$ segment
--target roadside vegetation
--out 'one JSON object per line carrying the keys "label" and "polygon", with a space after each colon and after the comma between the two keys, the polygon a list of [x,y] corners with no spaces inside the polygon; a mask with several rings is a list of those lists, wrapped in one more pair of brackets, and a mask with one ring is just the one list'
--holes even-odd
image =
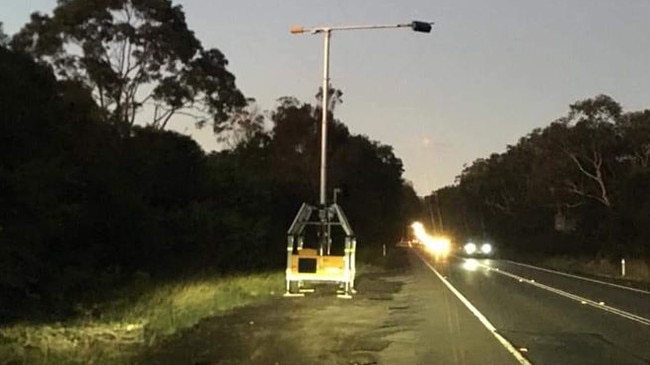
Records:
{"label": "roadside vegetation", "polygon": [[539,264],[545,267],[565,272],[594,276],[613,279],[620,279],[645,283],[650,284],[650,264],[647,260],[639,259],[625,259],[625,275],[622,274],[621,264],[620,260],[615,261],[610,259],[604,258],[597,259],[593,258],[561,256],[554,256],[540,260]]}
{"label": "roadside vegetation", "polygon": [[120,364],[129,363],[149,346],[157,345],[167,337],[192,326],[204,319],[216,316],[238,307],[264,301],[282,295],[284,288],[283,273],[277,272],[226,277],[208,275],[198,278],[189,278],[167,283],[153,283],[145,276],[141,276],[130,286],[117,290],[111,295],[114,299],[96,303],[84,308],[78,308],[80,314],[63,322],[35,322],[25,321],[0,327],[0,364]]}
{"label": "roadside vegetation", "polygon": [[606,94],[570,104],[568,113],[543,128],[536,129],[502,152],[478,159],[464,169],[454,185],[439,190],[433,195],[426,198],[426,204],[434,213],[439,208],[444,221],[444,227],[459,237],[484,237],[495,242],[502,252],[510,252],[514,255],[563,256],[573,259],[584,258],[579,265],[582,270],[593,272],[595,268],[607,273],[606,262],[619,262],[623,257],[629,262],[630,274],[643,276],[650,254],[650,110],[624,111],[620,104]]}

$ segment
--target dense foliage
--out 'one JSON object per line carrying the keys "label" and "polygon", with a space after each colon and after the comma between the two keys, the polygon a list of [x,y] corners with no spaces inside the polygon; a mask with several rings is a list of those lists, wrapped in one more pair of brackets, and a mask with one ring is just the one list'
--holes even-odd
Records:
{"label": "dense foliage", "polygon": [[510,250],[551,254],[569,254],[598,255],[610,257],[650,256],[650,110],[624,112],[616,101],[604,94],[590,99],[579,101],[571,105],[568,114],[544,128],[535,130],[502,153],[478,160],[465,168],[454,186],[437,191],[438,200],[433,195],[426,200],[433,204],[439,203],[447,226],[459,236],[487,236],[498,241]]}
{"label": "dense foliage", "polygon": [[77,81],[87,87],[104,113],[104,117],[114,123],[133,126],[142,107],[150,106],[152,116],[145,121],[147,125],[161,129],[178,113],[193,116],[199,124],[211,123],[214,128],[222,128],[229,115],[238,108],[245,105],[245,99],[235,85],[235,77],[226,68],[228,63],[224,55],[217,49],[205,49],[188,27],[182,7],[172,4],[171,0],[59,0],[51,16],[37,12],[31,15],[31,20],[11,39],[13,49],[28,53],[43,63],[51,66],[60,78]]}
{"label": "dense foliage", "polygon": [[[277,108],[265,116],[250,108],[239,111],[230,134],[233,148],[207,154],[189,137],[152,127],[125,127],[105,118],[106,109],[97,103],[85,82],[68,78],[57,79],[49,66],[32,61],[32,56],[0,48],[0,190],[0,318],[4,320],[26,314],[71,314],[82,300],[126,282],[154,277],[166,278],[194,271],[212,270],[226,273],[283,267],[286,230],[302,202],[315,202],[318,195],[318,108],[291,98],[282,98]],[[409,216],[416,214],[418,201],[411,187],[402,182],[402,164],[389,147],[360,136],[351,135],[343,124],[331,119],[330,186],[344,189],[338,199],[348,214],[363,248],[392,242],[400,236]]]}

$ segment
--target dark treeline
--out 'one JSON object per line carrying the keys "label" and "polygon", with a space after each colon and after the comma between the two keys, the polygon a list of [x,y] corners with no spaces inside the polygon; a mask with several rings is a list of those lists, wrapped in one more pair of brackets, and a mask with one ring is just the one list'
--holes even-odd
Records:
{"label": "dark treeline", "polygon": [[[79,10],[91,2],[61,1],[54,18],[36,17],[9,42],[6,37],[0,51],[0,319],[73,314],[77,304],[142,276],[163,280],[202,271],[227,273],[282,268],[285,260],[286,231],[301,203],[318,201],[319,136],[318,107],[290,98],[281,98],[275,110],[259,113],[252,102],[244,108],[241,95],[234,85],[234,79],[218,61],[216,69],[203,61],[193,64],[202,72],[172,81],[173,68],[157,79],[163,87],[153,95],[163,111],[181,110],[180,98],[200,99],[220,139],[231,148],[206,154],[192,138],[164,130],[168,113],[140,126],[133,122],[137,101],[134,95],[118,96],[129,76],[122,75],[122,86],[106,76],[119,77],[108,68],[95,75],[91,60],[58,63],[42,53],[50,50],[42,44],[36,53],[27,41],[30,32],[61,32],[51,22],[71,4],[77,6],[67,19],[99,14]],[[398,240],[409,219],[418,214],[419,199],[402,177],[403,166],[390,147],[352,134],[340,121],[330,120],[329,186],[343,189],[338,198],[355,229],[360,247],[375,247]],[[200,57],[219,58],[216,52],[206,52],[198,45],[195,50]],[[155,84],[158,64],[147,70],[155,74],[139,82]],[[134,7],[168,2],[134,2]],[[174,9],[171,14],[179,23],[183,18]],[[78,38],[78,30],[62,29]],[[227,94],[228,98],[213,97],[219,92]],[[110,6],[131,4],[120,0]],[[60,48],[55,58],[65,59]]]}
{"label": "dark treeline", "polygon": [[624,112],[619,104],[609,96],[601,95],[571,104],[568,114],[542,129],[536,129],[500,154],[492,154],[489,158],[479,159],[465,168],[454,186],[441,189],[426,200],[432,206],[440,205],[447,228],[460,237],[474,236],[495,239],[507,250],[522,253],[590,255],[613,258],[628,257],[648,257],[650,253],[650,110]]}

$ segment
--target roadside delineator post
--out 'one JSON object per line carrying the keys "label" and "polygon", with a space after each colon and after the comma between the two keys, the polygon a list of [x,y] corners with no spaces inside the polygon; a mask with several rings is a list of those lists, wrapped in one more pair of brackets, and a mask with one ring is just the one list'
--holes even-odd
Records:
{"label": "roadside delineator post", "polygon": [[623,257],[621,260],[621,276],[624,277],[625,277],[626,273],[626,265],[625,260]]}

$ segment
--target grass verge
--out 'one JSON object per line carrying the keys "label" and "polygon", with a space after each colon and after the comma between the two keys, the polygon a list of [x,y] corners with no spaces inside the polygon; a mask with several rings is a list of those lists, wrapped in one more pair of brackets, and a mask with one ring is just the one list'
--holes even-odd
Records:
{"label": "grass verge", "polygon": [[20,323],[0,327],[0,364],[121,364],[130,363],[142,350],[183,329],[191,327],[203,319],[217,315],[231,309],[267,299],[282,294],[284,282],[284,272],[226,277],[206,277],[198,279],[186,279],[177,282],[157,285],[141,280],[136,280],[132,287],[125,288],[116,293],[116,299],[105,303],[100,303],[92,310],[78,318],[61,323]]}
{"label": "grass verge", "polygon": [[560,271],[577,273],[608,278],[622,279],[643,282],[650,282],[650,262],[640,259],[626,259],[625,266],[625,276],[621,276],[621,263],[606,259],[583,258],[576,258],[564,256],[556,256],[540,260],[539,264],[546,267]]}

